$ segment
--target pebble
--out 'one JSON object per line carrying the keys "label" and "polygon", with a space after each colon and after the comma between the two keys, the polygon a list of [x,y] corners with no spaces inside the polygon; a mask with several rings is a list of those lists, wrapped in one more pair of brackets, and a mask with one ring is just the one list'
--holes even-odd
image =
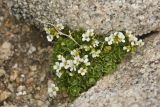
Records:
{"label": "pebble", "polygon": [[8,104],[8,103],[4,101],[4,105],[1,107],[18,107],[16,105],[12,104]]}
{"label": "pebble", "polygon": [[8,84],[8,87],[7,88],[12,92],[14,92],[14,88],[12,84]]}
{"label": "pebble", "polygon": [[26,91],[21,91],[15,94],[18,96],[25,95],[27,94]]}
{"label": "pebble", "polygon": [[12,81],[16,80],[16,79],[18,76],[18,72],[19,71],[16,70],[12,71],[10,77],[10,81]]}
{"label": "pebble", "polygon": [[42,72],[40,75],[40,81],[43,82],[45,80],[46,76],[46,72]]}
{"label": "pebble", "polygon": [[25,75],[23,74],[20,75],[22,76],[20,77],[25,78]]}
{"label": "pebble", "polygon": [[18,66],[17,62],[16,64],[13,64],[15,65],[11,68],[17,68]]}
{"label": "pebble", "polygon": [[5,100],[9,97],[10,97],[11,93],[7,91],[4,91],[0,90],[0,102],[4,101]]}
{"label": "pebble", "polygon": [[0,64],[4,63],[2,62],[8,59],[12,54],[13,52],[11,50],[11,44],[10,43],[6,41],[6,42],[3,43],[0,47]]}
{"label": "pebble", "polygon": [[36,51],[36,48],[35,47],[31,45],[28,51],[28,55],[31,54]]}
{"label": "pebble", "polygon": [[16,94],[17,96],[26,95],[28,93],[25,91],[26,87],[21,85],[21,87],[20,85],[17,89],[17,93]]}
{"label": "pebble", "polygon": [[31,71],[36,71],[37,69],[37,67],[38,66],[34,65],[29,67]]}
{"label": "pebble", "polygon": [[17,89],[18,92],[24,91],[26,88],[25,86],[20,85]]}
{"label": "pebble", "polygon": [[33,97],[36,99],[40,99],[41,97],[41,95],[37,94]]}
{"label": "pebble", "polygon": [[4,69],[0,68],[0,77],[4,76],[6,73]]}

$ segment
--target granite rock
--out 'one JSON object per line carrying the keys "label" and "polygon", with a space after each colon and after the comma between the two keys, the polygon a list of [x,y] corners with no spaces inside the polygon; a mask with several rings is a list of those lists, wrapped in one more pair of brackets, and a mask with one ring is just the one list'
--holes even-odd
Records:
{"label": "granite rock", "polygon": [[96,30],[96,33],[106,33],[114,31],[129,30],[133,32],[137,35],[140,35],[148,33],[152,31],[159,30],[160,26],[160,1],[158,0],[31,0],[33,1],[27,0],[7,0],[7,3],[10,8],[11,12],[19,19],[23,19],[27,22],[37,25],[37,27],[43,26],[44,24],[51,23],[55,23],[55,22],[58,18],[60,22],[71,27],[75,29],[81,27],[87,29],[92,28]]}
{"label": "granite rock", "polygon": [[98,81],[96,85],[83,94],[71,104],[70,103],[69,107],[159,107],[160,103],[160,52],[160,32],[159,34],[155,34],[145,40],[147,41],[144,47],[138,51],[135,55],[132,55],[131,61],[127,61],[121,64],[120,65],[118,69],[113,75],[109,75]]}

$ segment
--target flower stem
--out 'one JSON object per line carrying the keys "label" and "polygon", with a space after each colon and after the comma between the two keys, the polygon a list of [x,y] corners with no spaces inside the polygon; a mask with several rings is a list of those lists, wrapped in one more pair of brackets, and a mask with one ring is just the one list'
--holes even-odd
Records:
{"label": "flower stem", "polygon": [[64,34],[66,33],[59,32],[58,31],[59,35],[61,35],[65,36],[69,38],[73,41],[78,45],[80,46],[80,44],[70,35]]}
{"label": "flower stem", "polygon": [[106,42],[102,42],[101,48],[101,52],[104,46],[104,43]]}
{"label": "flower stem", "polygon": [[56,28],[54,24],[50,23],[46,23],[42,21],[38,20],[39,22],[53,26],[56,31],[57,31],[59,35],[61,35],[65,36],[69,38],[73,41],[78,45],[80,46],[80,44],[70,35],[66,35],[68,34],[63,33]]}

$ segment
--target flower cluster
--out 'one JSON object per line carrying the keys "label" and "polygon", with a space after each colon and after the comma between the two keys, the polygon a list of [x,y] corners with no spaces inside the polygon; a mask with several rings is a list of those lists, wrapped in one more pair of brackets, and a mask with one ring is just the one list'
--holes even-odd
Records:
{"label": "flower cluster", "polygon": [[121,43],[125,43],[125,37],[123,33],[121,32],[115,32],[115,33],[110,35],[110,36],[105,38],[105,40],[108,44],[109,45],[113,45],[111,44],[116,43],[117,44],[123,42]]}
{"label": "flower cluster", "polygon": [[52,83],[48,85],[48,93],[50,97],[55,97],[57,95],[57,91],[59,91],[59,88],[53,83]]}
{"label": "flower cluster", "polygon": [[[63,54],[56,54],[56,61],[55,61],[53,66],[53,70],[55,74],[57,79],[65,78],[67,78],[62,76],[67,75],[65,74],[69,75],[68,78],[75,76],[76,77],[84,77],[90,73],[88,72],[92,72],[90,68],[92,67],[92,62],[93,62],[95,58],[97,58],[101,57],[102,54],[103,56],[105,50],[110,51],[115,48],[115,50],[117,49],[116,46],[120,48],[122,52],[123,51],[132,52],[139,46],[145,45],[143,44],[145,43],[141,41],[143,40],[138,40],[138,38],[136,36],[132,35],[132,33],[128,31],[124,32],[116,32],[110,35],[111,36],[106,36],[102,41],[99,39],[97,39],[93,29],[90,29],[85,32],[81,34],[81,37],[80,44],[76,41],[72,35],[72,34],[70,31],[68,35],[61,32],[64,28],[65,27],[61,24],[57,24],[54,28],[46,28],[45,30],[48,36],[47,37],[48,41],[53,41],[53,39],[54,37],[59,38],[62,36],[66,36],[67,37],[76,43],[76,48],[72,49],[69,49],[68,53],[66,54],[65,55],[62,51],[61,53]],[[57,91],[60,89],[54,84],[52,84],[50,88],[49,86],[48,92],[50,96],[55,96]],[[92,80],[91,78],[90,82]]]}
{"label": "flower cluster", "polygon": [[88,31],[87,29],[87,32],[82,34],[82,41],[84,41],[88,42],[88,44],[82,45],[81,45],[80,49],[84,49],[85,51],[89,52],[89,53],[92,57],[93,58],[99,57],[99,56],[101,52],[101,50],[98,50],[97,47],[99,47],[100,42],[96,39],[95,40],[94,30],[93,29],[89,29]]}
{"label": "flower cluster", "polygon": [[139,41],[138,38],[134,36],[131,32],[127,31],[126,30],[126,35],[128,38],[129,44],[128,45],[123,47],[123,50],[126,50],[128,52],[134,52],[137,47],[139,46],[143,46],[144,44],[144,42],[140,39]]}
{"label": "flower cluster", "polygon": [[82,41],[86,41],[89,42],[91,40],[90,37],[93,37],[94,33],[93,32],[94,30],[93,29],[89,29],[88,31],[87,29],[87,32],[83,34],[82,35]]}
{"label": "flower cluster", "polygon": [[[62,71],[65,70],[70,71],[71,76],[70,74],[71,77],[73,73],[77,73],[75,72],[82,74],[80,75],[85,75],[87,72],[87,66],[91,65],[90,64],[89,60],[88,55],[83,55],[85,56],[81,57],[78,49],[75,49],[71,51],[70,54],[71,58],[69,59],[64,58],[64,56],[60,55],[57,56],[58,60],[53,67],[53,68],[56,72],[56,75],[60,78],[62,74],[61,70]],[[83,64],[83,67],[80,67],[80,65],[82,66]]]}
{"label": "flower cluster", "polygon": [[137,47],[139,46],[143,46],[144,44],[144,42],[140,39],[139,41],[138,38],[131,33],[132,32],[127,31],[126,30],[125,35],[121,32],[115,32],[115,33],[110,35],[110,36],[105,38],[105,40],[108,44],[109,45],[123,43],[125,43],[127,38],[128,38],[129,45],[128,43],[128,45],[123,47],[123,50],[126,50],[128,52],[134,52]]}
{"label": "flower cluster", "polygon": [[44,29],[47,34],[47,40],[50,42],[52,42],[54,38],[54,37],[59,38],[60,31],[64,29],[64,27],[61,23],[57,23],[57,25],[52,28],[49,28],[45,27]]}

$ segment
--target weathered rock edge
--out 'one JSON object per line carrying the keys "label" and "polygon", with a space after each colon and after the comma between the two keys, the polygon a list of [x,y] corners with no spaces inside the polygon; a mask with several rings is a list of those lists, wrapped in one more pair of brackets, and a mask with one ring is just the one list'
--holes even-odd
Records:
{"label": "weathered rock edge", "polygon": [[[64,24],[68,25],[72,28],[77,28],[81,27],[86,29],[91,28],[95,29],[97,33],[107,33],[111,31],[128,30],[129,30],[135,33],[133,34],[140,35],[145,34],[159,29],[160,27],[160,1],[158,0],[30,0],[6,0],[11,10],[12,14],[16,16],[19,19],[23,19],[27,22],[34,24],[38,27],[47,23],[55,23],[55,20],[58,19]],[[42,22],[37,21],[37,20],[41,20]]]}

